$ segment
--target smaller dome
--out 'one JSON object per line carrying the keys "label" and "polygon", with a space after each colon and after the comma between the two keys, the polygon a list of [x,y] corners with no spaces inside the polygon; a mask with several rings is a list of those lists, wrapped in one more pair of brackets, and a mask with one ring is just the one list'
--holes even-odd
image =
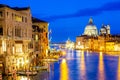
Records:
{"label": "smaller dome", "polygon": [[110,25],[108,25],[107,24],[106,29],[110,29]]}
{"label": "smaller dome", "polygon": [[102,26],[100,30],[100,34],[107,34],[107,30],[105,25],[103,23]]}

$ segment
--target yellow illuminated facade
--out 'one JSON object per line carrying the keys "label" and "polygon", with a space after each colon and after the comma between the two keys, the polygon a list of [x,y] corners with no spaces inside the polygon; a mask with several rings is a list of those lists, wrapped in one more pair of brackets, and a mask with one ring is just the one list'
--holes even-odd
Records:
{"label": "yellow illuminated facade", "polygon": [[48,53],[49,44],[48,37],[48,24],[49,26],[48,22],[43,21],[36,18],[32,18],[33,24],[32,25],[33,31],[32,35],[33,37],[33,43],[34,53],[38,62],[41,60],[39,59],[42,59],[46,57],[47,57]]}
{"label": "yellow illuminated facade", "polygon": [[75,44],[76,47],[74,48],[78,49],[82,49],[94,51],[100,51],[107,52],[120,51],[120,44],[119,40],[115,39],[117,38],[109,35],[103,36],[98,35],[100,36],[95,37],[83,36],[78,36],[76,39],[76,46]]}

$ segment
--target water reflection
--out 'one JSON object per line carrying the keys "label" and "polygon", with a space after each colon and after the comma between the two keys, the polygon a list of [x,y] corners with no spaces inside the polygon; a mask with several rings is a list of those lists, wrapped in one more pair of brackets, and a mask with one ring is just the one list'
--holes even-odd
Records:
{"label": "water reflection", "polygon": [[66,59],[62,59],[62,61],[60,65],[60,80],[69,80],[69,76],[67,75],[69,75],[68,72],[68,68],[67,64]]}
{"label": "water reflection", "polygon": [[16,78],[11,76],[6,77],[8,76],[4,77],[4,79],[2,80],[33,80],[31,79],[29,78],[31,77],[23,76],[16,76]]}
{"label": "water reflection", "polygon": [[[27,76],[22,76],[24,77],[20,76],[16,78],[18,79],[15,80],[120,80],[120,55],[119,58],[115,56],[112,55],[112,56],[104,54],[101,51],[98,56],[98,53],[91,52],[91,53],[87,51],[88,52],[80,51],[80,50],[75,52],[75,51],[70,50],[65,52],[67,53],[67,54],[57,62],[54,62],[50,69],[52,69],[49,71],[51,71],[50,73],[46,72],[41,72],[39,73],[35,76],[33,76],[28,79]],[[14,80],[11,77],[3,79],[4,80]]]}
{"label": "water reflection", "polygon": [[67,50],[67,54],[66,57],[68,58],[72,58],[74,55],[74,50]]}
{"label": "water reflection", "polygon": [[104,53],[100,52],[99,57],[99,66],[98,64],[99,68],[99,72],[98,76],[99,80],[105,80],[105,76],[104,67],[103,54]]}
{"label": "water reflection", "polygon": [[18,80],[30,80],[30,78],[28,77],[20,76],[22,77],[18,77]]}
{"label": "water reflection", "polygon": [[82,80],[86,80],[86,69],[85,62],[85,58],[84,51],[81,51],[81,55],[80,64],[81,62],[80,66],[81,78]]}
{"label": "water reflection", "polygon": [[118,63],[118,71],[117,74],[118,72],[117,76],[117,80],[120,80],[120,56],[119,54]]}

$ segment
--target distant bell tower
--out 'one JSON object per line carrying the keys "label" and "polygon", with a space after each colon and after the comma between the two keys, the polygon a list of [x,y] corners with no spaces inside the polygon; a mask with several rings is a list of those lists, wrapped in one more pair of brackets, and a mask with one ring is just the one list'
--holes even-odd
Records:
{"label": "distant bell tower", "polygon": [[110,25],[107,25],[106,28],[107,30],[107,34],[110,34]]}

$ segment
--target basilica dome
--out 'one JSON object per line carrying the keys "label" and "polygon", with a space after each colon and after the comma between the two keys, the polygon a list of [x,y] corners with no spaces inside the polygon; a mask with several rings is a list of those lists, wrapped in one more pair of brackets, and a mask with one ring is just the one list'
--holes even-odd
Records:
{"label": "basilica dome", "polygon": [[92,17],[91,19],[90,17],[89,22],[86,26],[84,31],[84,35],[91,36],[97,36],[98,35],[98,31],[97,28],[93,23]]}

